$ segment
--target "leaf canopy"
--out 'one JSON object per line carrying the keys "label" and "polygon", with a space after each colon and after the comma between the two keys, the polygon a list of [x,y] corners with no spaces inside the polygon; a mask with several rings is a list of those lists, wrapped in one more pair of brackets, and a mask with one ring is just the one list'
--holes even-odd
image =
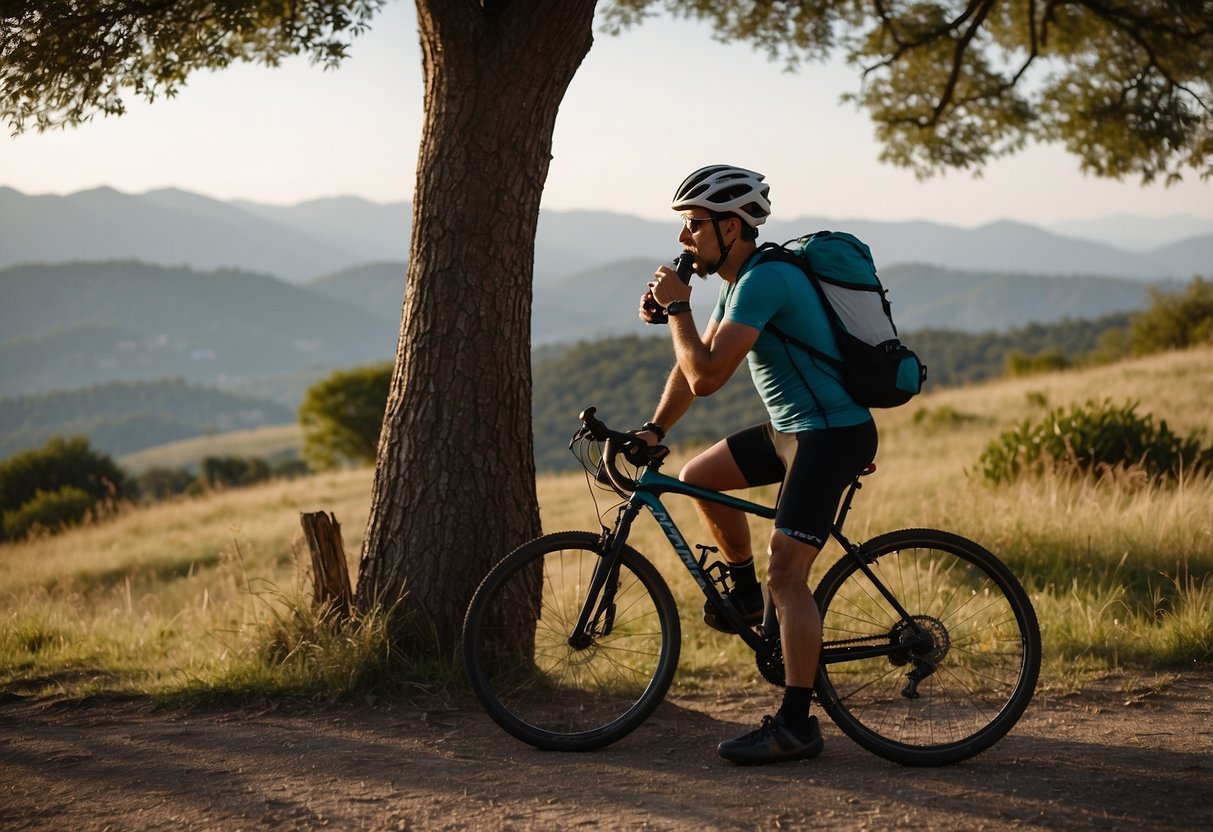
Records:
{"label": "leaf canopy", "polygon": [[884,148],[881,158],[926,176],[950,168],[982,169],[992,159],[1016,152],[1030,140],[1058,142],[1079,158],[1082,170],[1103,177],[1174,181],[1188,168],[1207,179],[1213,172],[1213,3],[1207,0],[759,0],[614,0],[608,11],[608,30],[617,31],[640,22],[660,7],[672,15],[706,20],[722,41],[744,40],[793,66],[803,60],[820,60],[840,49],[862,72],[862,88],[846,97],[868,108]]}
{"label": "leaf canopy", "polygon": [[81,123],[95,116],[124,114],[129,93],[153,101],[158,95],[173,96],[190,72],[201,69],[219,69],[240,61],[277,65],[285,57],[302,54],[331,67],[344,58],[352,38],[366,29],[370,18],[386,0],[7,0],[0,8],[0,116],[16,135],[28,129],[42,130]]}

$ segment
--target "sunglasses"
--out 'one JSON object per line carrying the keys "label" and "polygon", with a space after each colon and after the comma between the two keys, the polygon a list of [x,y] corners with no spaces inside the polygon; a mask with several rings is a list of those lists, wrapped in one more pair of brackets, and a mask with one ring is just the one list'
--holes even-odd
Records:
{"label": "sunglasses", "polygon": [[713,221],[714,217],[710,216],[706,217],[684,217],[684,226],[690,233],[694,234],[698,229],[701,224]]}

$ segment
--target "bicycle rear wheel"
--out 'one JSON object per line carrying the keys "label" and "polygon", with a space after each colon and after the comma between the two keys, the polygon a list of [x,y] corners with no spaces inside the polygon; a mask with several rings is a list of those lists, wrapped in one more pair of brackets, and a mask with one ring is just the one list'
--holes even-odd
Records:
{"label": "bicycle rear wheel", "polygon": [[[862,545],[861,557],[916,623],[931,636],[929,645],[880,657],[821,664],[816,693],[833,721],[863,748],[904,765],[944,765],[976,755],[1002,738],[1018,721],[1034,693],[1041,657],[1041,639],[1034,610],[1022,586],[994,555],[974,542],[944,531],[916,529],[887,533]],[[914,632],[849,555],[833,565],[814,593],[823,619],[823,648],[911,643]]]}
{"label": "bicycle rear wheel", "polygon": [[626,545],[620,554],[617,577],[603,590],[610,603],[594,608],[600,610],[583,638],[574,633],[596,567],[602,561],[600,536],[586,532],[563,532],[542,537],[515,550],[490,571],[473,597],[465,619],[463,641],[465,664],[473,689],[488,714],[510,734],[536,747],[554,750],[589,750],[617,741],[637,727],[662,700],[675,674],[680,650],[680,628],[675,602],[661,575],[642,555]]}

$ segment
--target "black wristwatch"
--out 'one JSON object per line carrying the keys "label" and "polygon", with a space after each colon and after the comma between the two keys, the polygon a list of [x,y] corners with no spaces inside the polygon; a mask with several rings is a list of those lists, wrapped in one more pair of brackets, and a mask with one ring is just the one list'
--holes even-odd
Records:
{"label": "black wristwatch", "polygon": [[659,442],[665,438],[666,432],[661,426],[654,422],[649,421],[643,424],[640,430],[651,432],[655,434]]}
{"label": "black wristwatch", "polygon": [[670,315],[677,315],[690,310],[691,307],[689,301],[678,300],[671,303],[665,307],[665,311]]}

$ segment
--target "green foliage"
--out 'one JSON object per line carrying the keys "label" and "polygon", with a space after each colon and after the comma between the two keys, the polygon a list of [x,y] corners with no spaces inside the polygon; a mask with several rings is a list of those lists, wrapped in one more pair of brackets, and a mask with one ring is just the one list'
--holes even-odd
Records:
{"label": "green foliage", "polygon": [[309,54],[313,60],[335,66],[345,55],[351,38],[365,29],[370,16],[382,6],[384,0],[330,0],[302,3],[238,0],[215,0],[153,4],[116,2],[83,4],[76,0],[6,3],[0,16],[0,115],[17,134],[30,127],[40,129],[81,123],[98,113],[115,116],[126,111],[123,94],[130,92],[153,101],[158,95],[173,96],[191,70],[224,68],[237,60],[275,65],[288,55]]}
{"label": "green foliage", "polygon": [[1183,293],[1168,293],[1156,288],[1151,289],[1152,307],[1134,316],[1130,326],[1129,339],[1132,352],[1140,355],[1172,349],[1179,349],[1206,343],[1213,343],[1213,283],[1197,275]]}
{"label": "green foliage", "polygon": [[1164,420],[1156,424],[1151,414],[1137,415],[1135,402],[1117,406],[1106,400],[1102,402],[1089,401],[1083,406],[1051,410],[1040,422],[1024,421],[989,443],[980,458],[984,478],[995,483],[1014,480],[1024,475],[1037,475],[1048,469],[1099,478],[1109,472],[1131,468],[1142,471],[1152,480],[1177,477],[1186,471],[1213,471],[1213,447],[1203,448],[1198,437],[1183,438],[1172,432]]}
{"label": "green foliage", "polygon": [[65,486],[54,491],[38,490],[32,498],[14,510],[3,512],[3,531],[6,539],[20,539],[38,529],[56,532],[80,522],[94,509],[98,502],[93,496],[81,489],[73,486]]}
{"label": "green foliage", "polygon": [[[548,349],[537,355],[534,367],[533,419],[537,468],[541,470],[568,470],[577,466],[568,449],[569,438],[578,425],[577,415],[588,406],[597,406],[600,416],[612,424],[638,427],[650,418],[675,360],[668,335],[648,337],[627,336],[580,343],[562,350]],[[732,430],[762,421],[767,417],[747,372],[741,369],[719,392],[698,401],[671,432],[668,441],[675,443],[714,442]]]}
{"label": "green foliage", "polygon": [[185,494],[198,478],[186,468],[153,467],[137,475],[134,480],[136,489],[141,498],[150,501],[159,501]]}
{"label": "green foliage", "polygon": [[109,456],[92,450],[87,440],[81,437],[67,438],[58,437],[51,440],[42,448],[18,454],[0,464],[0,511],[7,512],[19,508],[34,498],[39,491],[54,492],[69,486],[80,490],[89,495],[95,502],[113,498],[122,498],[128,495],[128,482],[125,474]]}
{"label": "green foliage", "polygon": [[202,485],[211,489],[241,487],[250,485],[268,480],[271,475],[271,468],[264,459],[233,456],[216,457],[208,456],[201,461],[201,471],[199,479]]}
{"label": "green foliage", "polygon": [[394,367],[390,362],[333,373],[308,389],[299,410],[299,416],[304,434],[304,457],[314,470],[323,470],[348,462],[369,464],[375,461]]}
{"label": "green foliage", "polygon": [[[0,399],[0,458],[25,449],[39,447],[54,435],[86,435],[93,446],[118,455],[193,436],[291,422],[291,408],[265,400],[185,383],[180,378],[149,382],[116,382],[42,394]],[[64,387],[70,386],[70,379],[63,379]]]}
{"label": "green foliage", "polygon": [[747,40],[777,58],[820,60],[841,46],[850,62],[865,69],[862,91],[850,97],[869,109],[884,145],[883,158],[926,175],[950,168],[980,169],[992,159],[1019,151],[1030,140],[1063,143],[1088,172],[1107,177],[1178,178],[1183,167],[1213,175],[1213,30],[1208,3],[1171,0],[1156,4],[1054,4],[1039,0],[1016,3],[899,3],[836,2],[788,3],[777,0],[614,0],[607,19],[615,29],[642,21],[647,11],[658,4],[680,15],[708,20],[723,40]]}
{"label": "green foliage", "polygon": [[[998,377],[1012,368],[1012,355],[1029,356],[1049,356],[1041,361],[1071,366],[1088,362],[1093,363],[1123,355],[1107,348],[1107,342],[1122,338],[1130,325],[1131,315],[1118,313],[1093,320],[1066,320],[1053,324],[1033,324],[1004,331],[975,334],[947,330],[929,329],[903,334],[903,340],[912,346],[929,368],[929,388],[952,387]],[[1044,369],[1039,363],[1034,369]]]}
{"label": "green foliage", "polygon": [[1066,355],[1059,349],[1054,348],[1045,350],[1034,355],[1029,355],[1017,350],[1011,352],[1007,358],[1007,373],[1013,377],[1022,377],[1064,369],[1071,365]]}

